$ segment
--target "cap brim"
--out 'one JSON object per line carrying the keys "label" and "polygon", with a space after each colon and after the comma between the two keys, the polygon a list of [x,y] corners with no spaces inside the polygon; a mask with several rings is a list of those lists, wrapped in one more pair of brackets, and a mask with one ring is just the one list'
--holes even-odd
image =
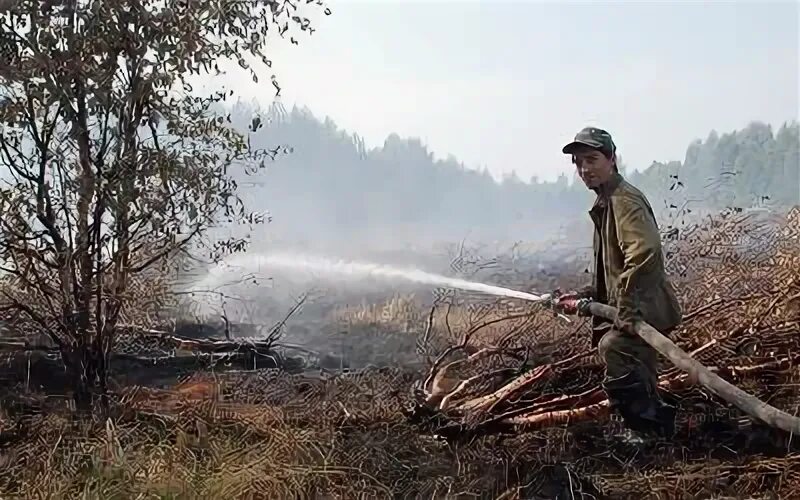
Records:
{"label": "cap brim", "polygon": [[579,141],[574,141],[563,147],[562,152],[565,154],[571,154],[580,149],[584,148],[588,148],[596,150],[600,150],[603,146],[596,144],[587,142]]}

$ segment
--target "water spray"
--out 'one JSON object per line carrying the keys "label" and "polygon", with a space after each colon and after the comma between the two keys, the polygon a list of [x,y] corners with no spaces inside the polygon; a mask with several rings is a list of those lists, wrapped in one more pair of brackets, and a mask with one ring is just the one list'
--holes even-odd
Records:
{"label": "water spray", "polygon": [[[285,253],[274,253],[272,254],[251,254],[239,255],[211,270],[202,283],[203,288],[214,288],[230,270],[245,269],[249,271],[273,268],[283,268],[312,271],[325,274],[336,274],[341,276],[362,277],[374,276],[392,279],[400,279],[423,284],[440,286],[484,293],[491,295],[514,298],[536,303],[549,302],[553,299],[550,294],[534,294],[493,285],[444,276],[415,269],[409,269],[372,263],[339,260]],[[564,319],[570,321],[566,316],[558,315]]]}

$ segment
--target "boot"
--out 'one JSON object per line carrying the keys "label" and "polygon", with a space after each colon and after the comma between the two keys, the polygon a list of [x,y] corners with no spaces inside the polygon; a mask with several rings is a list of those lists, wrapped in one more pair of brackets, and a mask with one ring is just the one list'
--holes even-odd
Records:
{"label": "boot", "polygon": [[669,439],[673,437],[674,433],[676,411],[675,407],[671,406],[657,398],[648,401],[645,411],[641,412],[631,420],[639,420],[635,425],[642,427],[644,432],[651,433],[663,439]]}
{"label": "boot", "polygon": [[661,438],[668,439],[673,437],[676,411],[674,407],[662,401],[657,392],[653,390],[646,384],[634,379],[633,373],[623,378],[604,381],[604,389],[609,398],[611,409],[619,413],[628,428],[641,434],[654,434]]}
{"label": "boot", "polygon": [[646,436],[629,428],[626,428],[610,436],[614,441],[625,446],[644,447],[647,443]]}

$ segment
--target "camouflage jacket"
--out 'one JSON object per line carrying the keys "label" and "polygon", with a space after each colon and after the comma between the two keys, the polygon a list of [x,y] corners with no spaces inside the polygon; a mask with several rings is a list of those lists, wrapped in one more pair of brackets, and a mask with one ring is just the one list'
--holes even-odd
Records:
{"label": "camouflage jacket", "polygon": [[[674,290],[666,275],[660,235],[652,208],[644,195],[616,172],[606,185],[597,190],[598,196],[590,212],[595,228],[593,241],[594,269],[592,284],[584,290],[584,294],[600,302],[616,307],[619,312],[615,326],[628,331],[635,321],[645,321],[661,332],[667,332],[677,326],[682,320],[682,311]],[[596,332],[608,324],[601,319],[596,317],[592,322]],[[594,346],[600,340],[595,335]]]}

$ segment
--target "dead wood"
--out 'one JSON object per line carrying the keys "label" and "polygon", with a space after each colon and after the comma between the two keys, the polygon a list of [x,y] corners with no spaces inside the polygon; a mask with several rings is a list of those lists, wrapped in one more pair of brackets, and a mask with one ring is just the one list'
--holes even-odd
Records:
{"label": "dead wood", "polygon": [[[526,432],[554,426],[567,425],[591,421],[600,421],[609,415],[609,403],[604,392],[599,388],[593,388],[579,394],[555,396],[541,396],[526,404],[500,414],[491,416],[469,426],[472,432],[482,429],[511,429],[516,432]],[[750,366],[710,367],[708,371],[722,373],[734,380],[741,380],[749,376],[798,365],[800,361],[800,352],[792,356]],[[666,391],[683,391],[695,385],[693,378],[688,372],[661,376],[659,380],[659,387]]]}
{"label": "dead wood", "polygon": [[[685,413],[738,410],[769,427],[792,433],[799,431],[798,418],[789,414],[795,409],[800,358],[800,309],[796,299],[800,294],[797,271],[800,267],[800,251],[796,228],[777,239],[753,261],[741,255],[742,248],[723,246],[719,258],[697,257],[694,242],[672,264],[678,267],[692,266],[692,276],[678,286],[684,306],[688,311],[681,326],[670,340],[653,331],[644,333],[670,361],[660,371],[660,385]],[[460,343],[445,350],[427,375],[424,398],[416,400],[422,415],[435,415],[439,428],[455,434],[490,433],[497,429],[512,429],[517,432],[593,420],[599,423],[608,410],[606,398],[599,385],[603,367],[594,350],[587,350],[580,331],[559,327],[561,338],[542,332],[555,328],[552,321],[535,321],[545,316],[533,314],[536,329],[523,331],[514,328],[499,337],[528,347],[532,357],[540,362],[515,368],[501,361],[486,366],[471,362],[469,357],[447,364],[444,358],[458,350],[470,351],[468,333],[476,328],[466,328]],[[732,232],[723,226],[709,238],[727,239]],[[602,316],[613,319],[615,312],[595,304]],[[713,247],[715,243],[705,236],[702,245]],[[494,347],[472,347],[473,353]],[[509,346],[507,341],[495,345]]]}
{"label": "dead wood", "polygon": [[[166,332],[151,331],[140,334],[144,337],[156,338],[165,345],[178,351],[190,353],[215,354],[229,354],[251,352],[274,355],[273,349],[276,345],[270,340],[231,341],[227,340],[199,339],[193,339],[172,335]],[[23,339],[21,340],[6,340],[0,341],[0,352],[35,352],[58,353],[58,348],[41,344],[34,344]]]}
{"label": "dead wood", "polygon": [[477,410],[491,410],[500,403],[539,380],[552,374],[563,367],[573,365],[576,361],[586,357],[591,353],[579,353],[579,354],[552,364],[544,365],[535,368],[529,372],[519,377],[494,393],[474,400],[469,401],[461,405],[460,409],[464,411]]}
{"label": "dead wood", "polygon": [[464,390],[468,384],[496,376],[495,372],[488,374],[482,374],[460,382],[450,374],[458,365],[473,363],[493,355],[506,355],[519,359],[518,352],[524,349],[483,348],[470,354],[467,358],[453,361],[442,367],[433,378],[430,389],[429,398],[429,402],[435,404],[440,403],[445,397],[448,402],[456,395]]}

